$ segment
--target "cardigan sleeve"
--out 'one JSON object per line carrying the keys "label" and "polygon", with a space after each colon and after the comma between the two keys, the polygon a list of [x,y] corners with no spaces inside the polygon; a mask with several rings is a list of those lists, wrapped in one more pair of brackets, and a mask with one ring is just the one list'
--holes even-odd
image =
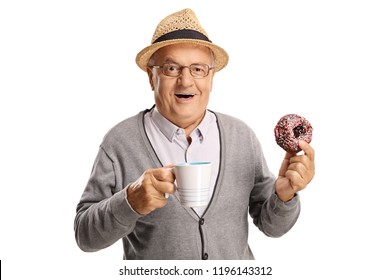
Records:
{"label": "cardigan sleeve", "polygon": [[259,142],[255,135],[252,135],[252,142],[255,158],[253,159],[255,163],[255,183],[250,197],[249,208],[249,212],[255,225],[266,235],[272,237],[280,237],[290,230],[298,219],[300,212],[300,202],[298,194],[291,200],[287,202],[284,202],[277,197],[275,190],[275,177],[270,171],[268,167]]}
{"label": "cardigan sleeve", "polygon": [[96,158],[89,180],[78,205],[74,225],[76,241],[81,250],[90,252],[97,251],[113,244],[118,240],[133,231],[136,222],[141,216],[132,209],[127,200],[127,187],[121,190],[117,189],[114,163],[101,147]]}

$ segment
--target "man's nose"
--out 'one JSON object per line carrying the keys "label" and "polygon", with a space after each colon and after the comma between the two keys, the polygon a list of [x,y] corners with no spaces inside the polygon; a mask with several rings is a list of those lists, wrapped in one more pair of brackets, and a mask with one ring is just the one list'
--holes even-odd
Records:
{"label": "man's nose", "polygon": [[193,78],[188,67],[183,67],[180,76],[179,75],[178,80],[179,84],[183,86],[188,87],[192,86],[193,82]]}

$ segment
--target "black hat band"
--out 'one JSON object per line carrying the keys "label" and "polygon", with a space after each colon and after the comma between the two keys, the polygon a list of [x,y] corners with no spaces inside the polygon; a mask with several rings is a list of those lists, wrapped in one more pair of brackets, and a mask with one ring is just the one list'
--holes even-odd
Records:
{"label": "black hat band", "polygon": [[164,41],[179,39],[190,39],[201,40],[206,41],[211,43],[211,40],[208,39],[208,37],[201,33],[197,31],[188,29],[184,29],[180,30],[176,30],[165,34],[156,39],[152,44]]}

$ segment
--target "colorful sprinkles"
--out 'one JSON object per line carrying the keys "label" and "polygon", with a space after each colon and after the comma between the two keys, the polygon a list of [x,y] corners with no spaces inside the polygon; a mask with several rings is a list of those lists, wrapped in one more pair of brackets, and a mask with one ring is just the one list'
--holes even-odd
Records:
{"label": "colorful sprinkles", "polygon": [[290,153],[296,153],[302,150],[298,147],[298,140],[303,140],[310,144],[312,137],[312,131],[313,129],[310,123],[304,118],[296,114],[289,114],[282,117],[278,122],[274,130],[275,135],[275,139],[278,145],[286,151]]}

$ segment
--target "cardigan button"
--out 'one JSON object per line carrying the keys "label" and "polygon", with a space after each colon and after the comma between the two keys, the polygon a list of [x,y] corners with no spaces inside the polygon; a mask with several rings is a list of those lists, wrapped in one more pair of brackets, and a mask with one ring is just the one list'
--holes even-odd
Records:
{"label": "cardigan button", "polygon": [[199,224],[202,225],[204,224],[204,219],[202,217],[199,221]]}
{"label": "cardigan button", "polygon": [[207,255],[209,254],[205,253],[204,254],[202,258],[203,260],[207,260],[209,256]]}

